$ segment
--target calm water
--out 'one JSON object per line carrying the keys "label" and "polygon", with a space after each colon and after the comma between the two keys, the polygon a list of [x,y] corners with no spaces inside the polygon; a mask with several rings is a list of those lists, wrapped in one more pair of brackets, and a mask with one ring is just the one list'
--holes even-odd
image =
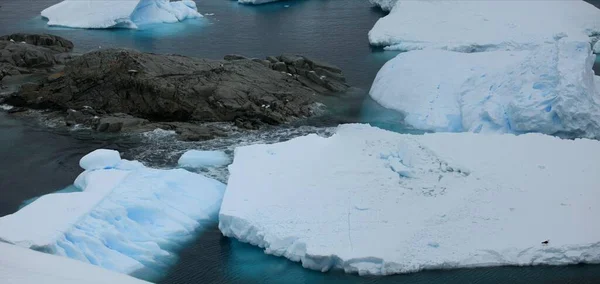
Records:
{"label": "calm water", "polygon": [[[350,84],[363,89],[365,94],[380,67],[397,53],[372,50],[367,41],[367,32],[382,15],[380,11],[370,8],[366,0],[322,0],[288,1],[258,7],[242,6],[230,0],[206,0],[198,2],[199,12],[213,14],[200,20],[170,25],[151,26],[138,31],[124,30],[77,30],[61,28],[49,28],[38,15],[42,9],[60,1],[56,0],[0,0],[0,34],[19,32],[42,32],[60,35],[74,41],[77,53],[108,47],[128,47],[156,53],[174,53],[215,59],[233,53],[256,57],[286,53],[303,54],[339,65],[344,71]],[[379,278],[367,278],[335,272],[323,273],[305,270],[299,264],[264,254],[260,249],[222,237],[217,229],[213,228],[199,236],[180,253],[180,261],[165,276],[161,283],[436,283],[600,283],[600,266],[588,265],[560,267],[511,267],[427,272]],[[111,148],[123,151],[125,158],[136,158],[157,166],[171,166],[177,153],[186,148],[207,148],[230,149],[236,144],[289,138],[303,132],[277,133],[278,137],[261,137],[196,144],[177,143],[173,141],[149,143],[138,137],[99,136],[84,130],[75,132],[66,129],[50,130],[41,126],[33,119],[16,119],[0,112],[0,216],[14,212],[23,201],[68,186],[79,173],[78,160],[85,154],[96,148]],[[336,121],[365,121],[392,128],[397,114],[384,111],[367,98],[360,97],[349,109],[344,109]]]}

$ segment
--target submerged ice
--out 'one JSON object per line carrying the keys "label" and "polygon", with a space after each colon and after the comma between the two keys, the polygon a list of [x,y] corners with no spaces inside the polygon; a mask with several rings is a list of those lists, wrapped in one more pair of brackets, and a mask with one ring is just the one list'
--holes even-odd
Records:
{"label": "submerged ice", "polygon": [[184,0],[173,2],[169,0],[119,0],[115,1],[79,0],[65,0],[46,9],[41,12],[42,16],[48,19],[48,25],[55,26],[62,26],[76,28],[137,28],[138,25],[156,23],[172,23],[182,21],[186,19],[202,17],[197,11],[196,3],[191,0]]}
{"label": "submerged ice", "polygon": [[76,179],[75,185],[81,192],[49,194],[41,197],[12,215],[0,218],[0,240],[20,246],[80,260],[115,271],[128,274],[137,273],[152,277],[157,275],[176,260],[175,252],[183,243],[194,237],[203,226],[215,223],[225,187],[223,183],[181,169],[161,170],[148,168],[137,162],[117,159],[117,151],[97,150],[84,157],[80,164],[87,169]]}
{"label": "submerged ice", "polygon": [[[426,269],[512,265],[600,263],[600,226],[592,221],[600,212],[600,192],[596,189],[600,181],[600,142],[591,140],[566,140],[539,134],[515,135],[487,135],[467,133],[444,133],[420,135],[402,135],[363,125],[342,125],[330,139],[311,135],[276,144],[247,146],[236,149],[234,162],[230,167],[230,178],[219,216],[219,227],[223,234],[263,248],[268,253],[301,262],[304,267],[317,270],[342,269],[348,272],[379,275],[410,272]],[[550,239],[546,246],[540,242]]]}
{"label": "submerged ice", "polygon": [[530,50],[510,51],[493,51],[474,53],[463,53],[440,50],[425,50],[402,53],[385,64],[379,72],[370,91],[371,97],[385,107],[397,110],[405,114],[404,122],[414,128],[434,131],[519,133],[536,132],[574,137],[600,138],[600,91],[595,84],[598,79],[592,69],[595,59],[588,42],[577,42],[559,39],[551,42],[541,43]]}

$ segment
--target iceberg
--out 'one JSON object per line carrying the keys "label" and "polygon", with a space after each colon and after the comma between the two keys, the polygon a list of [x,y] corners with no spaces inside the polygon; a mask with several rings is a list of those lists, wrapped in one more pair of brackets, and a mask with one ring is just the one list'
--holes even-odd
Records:
{"label": "iceberg", "polygon": [[418,129],[438,131],[460,132],[464,131],[477,132],[520,133],[535,132],[570,137],[600,138],[600,94],[592,68],[595,60],[588,42],[573,42],[563,39],[541,44],[530,50],[510,51],[493,51],[477,53],[461,53],[434,49],[404,52],[386,63],[378,73],[370,91],[370,96],[384,107],[400,111],[405,115],[404,123]]}
{"label": "iceberg", "polygon": [[87,169],[73,182],[80,192],[50,194],[41,197],[13,214],[0,218],[0,240],[23,247],[79,260],[121,273],[141,275],[151,278],[160,273],[176,260],[176,250],[187,241],[191,240],[205,226],[217,223],[217,216],[225,188],[223,183],[181,169],[165,170],[147,168],[138,162],[122,160],[115,164],[116,151],[97,150],[81,159],[80,164]]}
{"label": "iceberg", "polygon": [[578,263],[600,263],[600,224],[594,221],[600,213],[600,142],[586,139],[566,140],[541,134],[509,135],[462,133],[440,133],[420,135],[399,134],[364,125],[341,125],[332,137],[324,138],[314,134],[271,145],[262,144],[236,148],[227,188],[219,215],[219,227],[224,235],[264,248],[265,253],[284,257],[301,263],[306,268],[322,271],[337,269],[362,275],[383,275],[433,269],[511,265],[562,265]]}
{"label": "iceberg", "polygon": [[130,28],[134,29],[143,24],[162,23],[173,23],[193,18],[203,17],[197,10],[195,2],[191,0],[185,0],[174,2],[166,0],[66,0],[45,9],[40,13],[43,17],[48,19],[48,25],[53,26],[60,26],[76,28],[91,28],[95,29],[110,28]]}
{"label": "iceberg", "polygon": [[189,150],[182,155],[178,161],[178,166],[185,168],[195,168],[218,167],[225,166],[231,163],[229,156],[223,151],[209,151]]}
{"label": "iceberg", "polygon": [[94,284],[104,284],[108,283],[119,284],[143,284],[147,282],[125,275],[116,273],[88,264],[66,258],[46,254],[0,242],[0,279],[5,283],[36,284],[40,283],[57,284],[79,284],[83,283]]}
{"label": "iceberg", "polygon": [[590,4],[580,0],[566,1],[537,1],[398,1],[391,13],[378,21],[369,33],[370,44],[393,50],[411,50],[427,48],[436,48],[468,52],[494,49],[522,49],[534,44],[551,40],[557,37],[566,37],[574,41],[589,41],[589,36],[600,34],[600,10]]}
{"label": "iceberg", "polygon": [[394,7],[398,0],[369,0],[369,2],[373,5],[380,7],[383,11],[391,11],[393,7]]}
{"label": "iceberg", "polygon": [[594,44],[593,48],[593,52],[596,54],[600,54],[600,40],[599,40]]}

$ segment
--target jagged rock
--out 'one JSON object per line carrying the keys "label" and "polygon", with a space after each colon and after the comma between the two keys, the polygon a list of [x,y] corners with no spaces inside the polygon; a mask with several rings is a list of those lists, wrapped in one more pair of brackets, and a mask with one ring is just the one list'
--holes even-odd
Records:
{"label": "jagged rock", "polygon": [[0,41],[10,41],[11,39],[15,42],[19,43],[24,42],[31,45],[45,47],[54,51],[59,52],[69,52],[73,50],[74,46],[72,42],[68,40],[61,37],[47,34],[26,34],[18,33],[16,34],[6,35],[0,37]]}
{"label": "jagged rock", "polygon": [[279,61],[276,57],[272,56],[268,56],[266,59],[271,63],[274,63],[272,64],[279,62]]}
{"label": "jagged rock", "polygon": [[319,85],[325,85],[325,81],[314,71],[310,71],[307,73],[307,77],[315,83]]}
{"label": "jagged rock", "polygon": [[248,58],[244,56],[240,55],[233,54],[229,55],[224,56],[224,60],[228,61],[237,60],[247,60]]}
{"label": "jagged rock", "polygon": [[[209,60],[173,55],[161,55],[121,49],[104,49],[79,56],[69,61],[61,73],[52,74],[46,81],[39,84],[38,88],[24,88],[19,94],[27,106],[49,108],[82,110],[84,106],[89,106],[99,113],[122,113],[152,121],[240,122],[241,127],[254,128],[263,124],[277,125],[313,115],[312,108],[316,102],[315,94],[327,95],[331,93],[324,81],[317,84],[307,84],[298,78],[281,72],[288,72],[288,66],[283,62],[274,63],[271,69],[266,67],[267,61],[236,59],[242,56],[228,56],[229,61]],[[96,128],[101,131],[118,131],[127,127],[126,122],[106,120],[104,115]],[[309,62],[302,57],[295,57],[290,67],[303,61]],[[195,139],[193,135],[187,135],[189,139]],[[336,92],[344,89],[335,87]],[[131,74],[130,70],[136,70],[135,74]],[[341,82],[339,86],[347,86]],[[199,139],[205,136],[199,135]]]}
{"label": "jagged rock", "polygon": [[285,63],[283,62],[278,62],[274,64],[273,65],[273,70],[284,72],[287,72],[287,67]]}
{"label": "jagged rock", "polygon": [[97,123],[96,130],[100,132],[112,132],[110,133],[119,132],[125,129],[129,129],[140,126],[148,122],[148,120],[138,118],[123,114],[115,114],[115,116],[108,116],[100,118]]}

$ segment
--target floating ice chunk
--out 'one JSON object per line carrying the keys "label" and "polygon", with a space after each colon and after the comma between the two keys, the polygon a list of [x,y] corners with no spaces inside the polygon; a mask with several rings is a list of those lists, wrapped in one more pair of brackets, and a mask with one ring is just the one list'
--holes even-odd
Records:
{"label": "floating ice chunk", "polygon": [[139,24],[162,23],[172,23],[192,18],[203,17],[197,11],[196,5],[194,1],[188,0],[173,2],[166,0],[117,0],[113,1],[101,0],[65,0],[42,11],[42,16],[48,19],[48,25],[55,26],[63,26],[77,28],[137,28]]}
{"label": "floating ice chunk", "polygon": [[138,279],[99,268],[95,266],[65,258],[42,253],[12,245],[0,242],[0,279],[5,283],[16,283],[25,284],[48,283],[73,284],[87,283],[90,284],[104,284],[108,283],[119,284],[138,284],[149,283]]}
{"label": "floating ice chunk", "polygon": [[[421,136],[398,134],[363,125],[342,125],[330,139],[311,135],[276,144],[237,147],[219,217],[219,227],[223,234],[260,247],[267,253],[302,262],[303,267],[317,270],[342,269],[348,272],[380,275],[411,272],[427,269],[511,265],[600,263],[600,223],[590,221],[600,214],[600,175],[600,142],[593,140],[565,140],[541,134],[511,135],[490,135],[467,133],[440,133]],[[411,169],[411,177],[400,175],[389,163],[394,160]],[[546,238],[551,240],[548,245],[541,245]]]}
{"label": "floating ice chunk", "polygon": [[552,40],[557,37],[567,37],[571,40],[590,41],[587,37],[600,32],[600,10],[590,4],[580,0],[568,1],[537,1],[398,1],[391,13],[378,21],[369,33],[369,39],[372,45],[384,46],[394,49],[405,50],[409,47],[413,49],[420,49],[428,47],[469,51],[477,51],[489,49],[521,48],[530,45]]}
{"label": "floating ice chunk", "polygon": [[83,157],[80,161],[80,167],[86,170],[93,170],[107,168],[112,168],[122,161],[119,152],[114,150],[99,149],[90,153]]}
{"label": "floating ice chunk", "polygon": [[189,150],[182,155],[178,162],[178,166],[186,168],[195,168],[218,167],[225,166],[231,163],[231,160],[227,154],[221,151],[209,151]]}
{"label": "floating ice chunk", "polygon": [[425,50],[402,53],[385,64],[378,74],[370,91],[371,97],[385,107],[405,113],[404,122],[415,128],[425,130],[459,132],[463,131],[513,133],[537,132],[577,137],[600,138],[600,90],[595,86],[593,69],[594,57],[587,42],[571,42],[563,39],[549,43],[541,44],[529,51],[495,51],[476,53],[461,53],[439,50]]}
{"label": "floating ice chunk", "polygon": [[[118,153],[97,150],[82,159],[81,164],[89,168],[75,180],[75,185],[81,192],[51,194],[43,196],[13,214],[0,218],[0,240],[6,242],[83,261],[122,273],[138,273],[150,279],[164,272],[176,259],[175,250],[193,237],[207,224],[215,224],[225,185],[215,180],[183,170],[162,170],[147,168],[137,162],[116,160]],[[115,168],[104,169],[107,160]]]}

